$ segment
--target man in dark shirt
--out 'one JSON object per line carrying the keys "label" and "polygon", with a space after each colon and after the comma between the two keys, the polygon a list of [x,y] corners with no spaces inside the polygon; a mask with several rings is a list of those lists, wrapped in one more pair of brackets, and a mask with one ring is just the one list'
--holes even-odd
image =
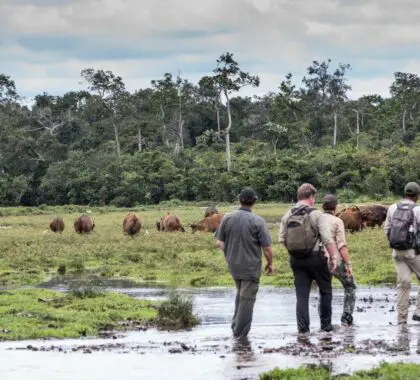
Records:
{"label": "man in dark shirt", "polygon": [[217,245],[219,249],[223,251],[228,265],[229,270],[235,282],[237,290],[234,315],[232,322],[232,330],[235,337],[246,337],[251,327],[254,306],[259,286],[259,280],[261,275],[262,255],[263,250],[267,263],[264,270],[267,274],[272,273],[272,242],[267,225],[263,218],[256,215],[252,212],[252,208],[258,199],[255,192],[250,188],[244,188],[239,195],[239,200],[241,207],[236,211],[226,214],[222,221],[217,234]]}

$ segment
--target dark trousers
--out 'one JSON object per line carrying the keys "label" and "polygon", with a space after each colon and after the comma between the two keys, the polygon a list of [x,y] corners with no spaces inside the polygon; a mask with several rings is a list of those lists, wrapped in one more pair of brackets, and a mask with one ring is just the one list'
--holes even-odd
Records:
{"label": "dark trousers", "polygon": [[314,253],[307,258],[298,259],[290,256],[290,264],[293,271],[297,302],[296,307],[296,311],[298,331],[302,333],[310,331],[309,304],[309,298],[312,281],[315,280],[319,288],[320,298],[319,310],[321,325],[321,329],[327,328],[331,325],[332,303],[332,276],[329,270],[328,263],[323,253]]}
{"label": "dark trousers", "polygon": [[259,280],[253,280],[247,281],[245,280],[235,280],[237,291],[235,301],[235,308],[231,326],[234,337],[245,338],[250,330],[253,316],[254,305],[259,287]]}

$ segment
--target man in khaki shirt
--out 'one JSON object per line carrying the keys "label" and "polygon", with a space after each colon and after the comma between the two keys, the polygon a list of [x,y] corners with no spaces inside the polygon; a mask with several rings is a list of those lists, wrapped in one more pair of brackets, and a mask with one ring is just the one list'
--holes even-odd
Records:
{"label": "man in khaki shirt", "polygon": [[333,276],[341,282],[344,288],[344,303],[341,321],[342,325],[347,326],[353,326],[353,313],[355,305],[356,296],[355,292],[356,288],[352,271],[352,265],[349,257],[344,224],[342,220],[335,216],[338,199],[333,195],[326,195],[323,200],[322,207],[330,228],[333,239],[338,249],[336,270],[333,272]]}
{"label": "man in khaki shirt", "polygon": [[[403,325],[407,324],[410,300],[411,279],[413,272],[420,282],[420,254],[414,248],[403,250],[393,249],[392,256],[395,263],[397,274],[397,302],[398,324]],[[418,234],[420,223],[420,206],[416,205],[420,194],[420,185],[414,182],[408,182],[404,189],[404,199],[396,203],[389,207],[384,227],[387,237],[393,225],[393,219],[399,205],[412,206],[414,232]],[[416,304],[416,309],[412,317],[413,321],[420,321],[420,291],[419,289]]]}

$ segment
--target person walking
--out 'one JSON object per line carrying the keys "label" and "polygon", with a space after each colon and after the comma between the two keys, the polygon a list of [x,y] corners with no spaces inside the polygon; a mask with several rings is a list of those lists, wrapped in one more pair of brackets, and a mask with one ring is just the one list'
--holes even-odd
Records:
{"label": "person walking", "polygon": [[[308,183],[304,183],[297,189],[297,204],[282,217],[280,225],[279,242],[285,245],[289,253],[290,264],[293,271],[295,288],[297,301],[296,306],[297,327],[299,333],[310,333],[309,298],[312,281],[315,280],[319,288],[320,296],[320,314],[321,330],[328,332],[334,330],[331,323],[332,307],[332,277],[331,272],[335,271],[337,260],[337,250],[333,240],[327,218],[321,211],[314,208],[315,198],[317,191],[315,187]],[[327,252],[324,251],[324,246]]]}
{"label": "person walking", "polygon": [[[397,302],[398,324],[403,325],[407,324],[409,306],[411,282],[411,276],[414,272],[420,281],[420,246],[419,242],[420,224],[420,207],[416,204],[420,193],[420,186],[415,182],[408,182],[404,189],[404,197],[401,201],[390,206],[388,210],[384,226],[385,232],[392,250],[392,256],[395,263],[397,275]],[[420,289],[417,296],[416,309],[412,318],[415,321],[420,321]]]}
{"label": "person walking", "polygon": [[267,261],[264,271],[268,274],[273,272],[272,255],[272,240],[265,220],[251,211],[258,199],[254,190],[250,188],[244,188],[239,195],[240,209],[225,215],[219,227],[217,234],[217,246],[224,254],[228,267],[237,289],[235,301],[235,308],[231,326],[234,337],[245,338],[250,331],[256,297],[259,287],[262,265],[262,251]]}
{"label": "person walking", "polygon": [[353,325],[353,315],[356,297],[356,286],[354,280],[352,268],[346,239],[344,223],[341,219],[335,216],[338,200],[336,196],[329,194],[323,198],[322,208],[331,231],[332,238],[338,250],[336,270],[333,272],[333,276],[339,280],[343,286],[344,290],[344,301],[343,310],[341,318],[341,324],[349,327]]}

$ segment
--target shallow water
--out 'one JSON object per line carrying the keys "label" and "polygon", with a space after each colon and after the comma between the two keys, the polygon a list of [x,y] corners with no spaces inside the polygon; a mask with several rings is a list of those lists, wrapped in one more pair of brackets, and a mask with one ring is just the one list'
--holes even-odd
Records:
{"label": "shallow water", "polygon": [[[306,341],[299,340],[296,332],[294,291],[290,289],[261,288],[257,297],[253,323],[248,343],[235,343],[230,334],[230,320],[233,310],[234,290],[230,288],[213,288],[209,289],[183,290],[192,294],[195,310],[202,319],[202,324],[191,331],[170,333],[152,329],[121,334],[109,339],[60,340],[7,342],[0,343],[0,373],[2,379],[15,380],[19,379],[90,380],[116,379],[122,377],[126,380],[136,379],[167,379],[176,377],[183,379],[256,379],[260,373],[278,366],[282,368],[298,366],[304,363],[316,363],[329,361],[333,364],[334,372],[347,372],[376,365],[382,360],[420,362],[420,355],[416,353],[420,346],[420,324],[410,323],[405,331],[396,325],[395,292],[392,288],[358,288],[355,318],[355,327],[351,329],[341,328],[331,334],[319,333],[319,320],[317,316],[317,291],[312,292],[310,303],[312,332]],[[167,289],[151,288],[127,289],[116,289],[139,298],[162,299],[166,296]],[[337,289],[334,294],[333,322],[339,324],[343,299],[343,290]],[[414,288],[411,296],[416,295]]]}

